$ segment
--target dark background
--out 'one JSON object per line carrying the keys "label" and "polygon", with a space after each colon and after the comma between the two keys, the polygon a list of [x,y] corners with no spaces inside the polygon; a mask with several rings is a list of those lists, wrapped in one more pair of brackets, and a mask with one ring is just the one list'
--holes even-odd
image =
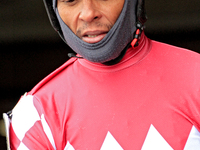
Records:
{"label": "dark background", "polygon": [[[19,1],[1,1],[0,4],[0,113],[6,112],[14,107],[21,95],[28,91],[43,78],[65,62],[68,58],[67,54],[70,50],[59,37],[50,24],[44,8],[42,0],[21,0]],[[145,31],[147,36],[152,39],[163,42],[193,50],[193,51],[200,52],[200,0],[147,0],[146,3],[148,18]],[[0,136],[0,149],[4,150],[6,149],[5,138],[4,136]],[[0,121],[0,132],[2,133],[2,121]],[[1,114],[0,120],[3,118]]]}

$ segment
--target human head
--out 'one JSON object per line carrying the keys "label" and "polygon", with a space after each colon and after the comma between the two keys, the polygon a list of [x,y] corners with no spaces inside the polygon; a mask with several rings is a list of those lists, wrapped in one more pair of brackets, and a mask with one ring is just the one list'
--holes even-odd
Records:
{"label": "human head", "polygon": [[[58,32],[61,36],[64,41],[77,53],[84,57],[86,59],[93,62],[99,62],[101,63],[109,61],[118,57],[126,46],[132,41],[136,27],[136,8],[139,3],[138,0],[125,0],[123,8],[119,16],[114,25],[103,39],[97,43],[88,43],[83,41],[74,34],[61,18],[59,12],[58,14],[57,4],[56,0],[52,2],[48,0],[44,0],[44,2],[46,6],[49,17],[53,26]],[[143,1],[144,0],[139,0],[139,1]],[[111,1],[113,0],[109,0],[107,1]]]}
{"label": "human head", "polygon": [[123,7],[124,3],[125,0],[109,0],[105,1],[93,0],[73,0],[69,1],[61,0],[57,0],[57,7],[59,14],[61,18],[64,22],[72,31],[77,36],[84,41],[88,43],[96,43],[102,40],[115,23],[120,14]]}

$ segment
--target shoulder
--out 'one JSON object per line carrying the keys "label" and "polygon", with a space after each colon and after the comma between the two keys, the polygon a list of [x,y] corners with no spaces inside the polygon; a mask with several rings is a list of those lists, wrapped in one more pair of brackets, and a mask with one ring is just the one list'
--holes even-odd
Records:
{"label": "shoulder", "polygon": [[200,77],[200,54],[191,50],[186,49],[171,45],[155,41],[152,40],[152,47],[150,52],[148,56],[148,62],[151,63],[147,65],[152,66],[151,69],[153,68],[162,71],[163,74],[168,75],[167,77],[168,77],[172,80],[181,81],[185,83],[190,84],[190,87],[194,87],[191,84],[198,84],[199,87],[200,80],[199,75]]}
{"label": "shoulder", "polygon": [[77,59],[78,58],[72,58],[70,59],[65,63],[54,71],[47,76],[42,80],[27,94],[32,95],[33,95],[37,92],[44,86],[53,80],[57,78],[58,78],[59,75],[70,67]]}
{"label": "shoulder", "polygon": [[[71,58],[65,63],[46,77],[35,86],[31,91],[27,93],[26,98],[26,102],[28,97],[29,99],[30,97],[30,102],[33,103],[34,109],[35,107],[37,111],[40,115],[43,114],[46,116],[46,119],[53,123],[55,121],[53,121],[57,116],[58,111],[62,114],[64,114],[61,112],[64,112],[67,101],[65,97],[67,92],[69,88],[70,80],[73,76],[69,74],[74,71],[74,65],[76,62],[77,58]],[[50,110],[51,116],[48,115]],[[64,100],[65,104],[62,104]],[[22,100],[19,101],[23,101],[23,99]],[[24,102],[24,105],[26,105]],[[53,120],[50,119],[54,118],[53,119]]]}
{"label": "shoulder", "polygon": [[200,54],[194,51],[184,48],[183,48],[176,46],[160,42],[152,40],[151,39],[152,43],[152,48],[156,50],[159,50],[159,53],[163,54],[162,53],[176,54],[180,56],[190,56],[200,58]]}
{"label": "shoulder", "polygon": [[154,58],[154,59],[159,60],[164,63],[165,62],[171,63],[175,65],[175,64],[180,65],[190,65],[188,66],[195,65],[199,65],[200,67],[200,54],[194,51],[184,48],[179,47],[164,43],[160,42],[159,42],[152,40],[152,46],[151,53]]}

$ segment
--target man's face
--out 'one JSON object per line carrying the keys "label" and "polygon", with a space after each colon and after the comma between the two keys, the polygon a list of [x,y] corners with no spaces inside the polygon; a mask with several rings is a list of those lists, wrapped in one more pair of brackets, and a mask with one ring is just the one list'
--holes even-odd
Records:
{"label": "man's face", "polygon": [[96,43],[102,40],[115,23],[120,14],[123,7],[124,3],[125,0],[57,0],[57,7],[60,15],[62,19],[67,25],[79,38],[88,43]]}

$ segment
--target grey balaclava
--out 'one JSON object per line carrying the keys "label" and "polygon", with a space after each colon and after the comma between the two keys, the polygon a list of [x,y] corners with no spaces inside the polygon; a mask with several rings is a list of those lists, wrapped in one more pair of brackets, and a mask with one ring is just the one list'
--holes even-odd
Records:
{"label": "grey balaclava", "polygon": [[57,0],[53,0],[53,8],[55,12],[62,30],[65,39],[67,43],[73,50],[84,58],[92,62],[103,63],[110,61],[117,58],[125,48],[133,39],[134,33],[136,29],[136,8],[137,0],[125,0],[123,8],[121,13],[113,27],[110,30],[107,34],[100,42],[92,44],[85,42],[75,35],[63,21],[60,16],[57,9]]}

